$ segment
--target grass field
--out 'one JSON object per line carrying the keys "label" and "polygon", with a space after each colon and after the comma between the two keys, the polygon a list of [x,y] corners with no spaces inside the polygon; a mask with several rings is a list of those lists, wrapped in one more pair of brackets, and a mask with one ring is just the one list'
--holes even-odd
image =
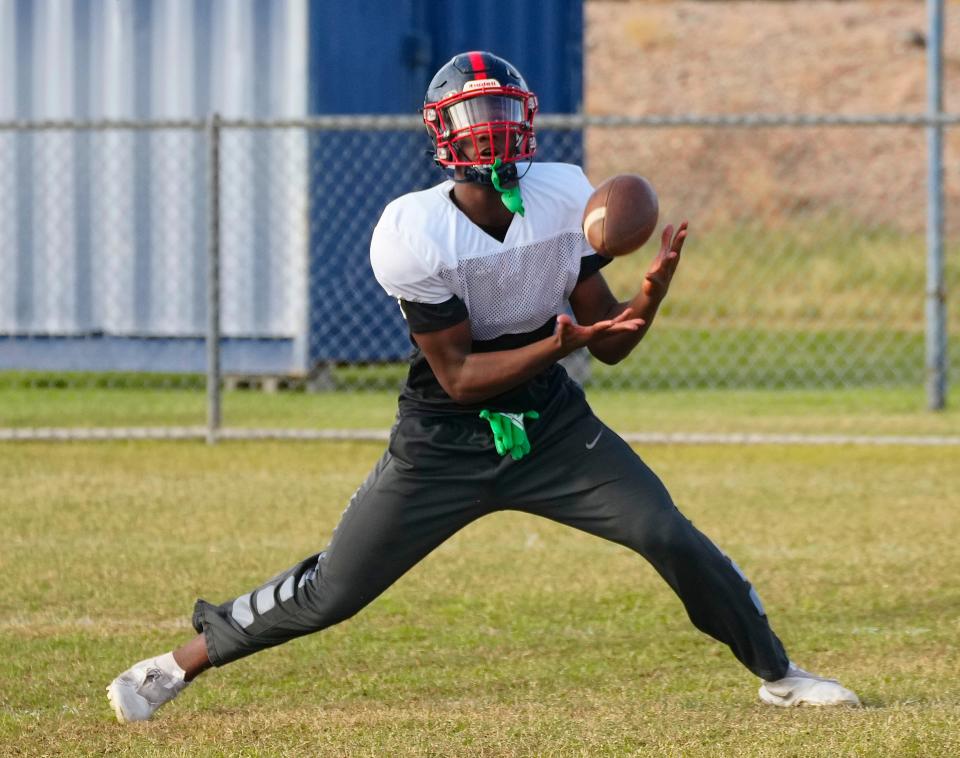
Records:
{"label": "grass field", "polygon": [[[449,541],[362,613],[345,624],[210,673],[149,724],[117,725],[102,689],[133,661],[172,647],[192,634],[187,621],[195,597],[225,601],[324,546],[348,498],[381,452],[375,443],[233,442],[0,443],[0,571],[0,755],[622,756],[960,756],[960,587],[960,457],[956,447],[780,447],[656,446],[640,449],[688,515],[740,563],[755,584],[796,662],[839,678],[862,695],[864,709],[774,711],[756,700],[757,682],[721,647],[692,628],[676,599],[648,566],[624,549],[529,516],[507,512],[483,519]],[[917,240],[887,232],[838,252],[789,231],[772,257],[741,255],[749,241],[732,233],[699,250],[694,246],[659,326],[635,357],[611,370],[596,365],[588,396],[597,413],[618,431],[915,435],[960,435],[956,389],[947,412],[927,413],[923,388],[922,277]],[[37,376],[0,373],[0,427],[199,426],[205,421],[205,394],[199,377],[166,377],[150,388],[122,376]],[[229,427],[386,429],[393,421],[402,366],[336,369],[335,386],[375,385],[371,392],[225,392],[224,423]],[[610,267],[616,289],[633,288],[645,262],[638,258]],[[844,382],[912,385],[842,390]],[[960,354],[957,330],[951,327],[951,355]],[[739,292],[740,280],[764,286]]]}
{"label": "grass field", "polygon": [[[24,443],[0,445],[0,542],[0,645],[0,754],[548,756],[552,755],[947,756],[960,754],[960,654],[955,643],[960,627],[960,472],[956,448],[650,447],[639,451],[667,483],[682,509],[740,563],[759,589],[775,626],[797,663],[840,678],[864,698],[864,709],[773,711],[756,700],[756,682],[726,650],[690,627],[676,598],[644,562],[624,549],[529,516],[509,512],[482,519],[445,544],[360,615],[337,627],[209,673],[151,723],[118,726],[105,700],[103,686],[133,660],[169,648],[190,634],[187,617],[196,596],[222,602],[324,545],[348,497],[381,451],[374,443]],[[928,416],[911,411],[914,396],[876,398],[867,393],[842,400],[850,417],[913,420],[918,431]],[[803,397],[784,403],[754,395],[726,406],[728,419],[745,410],[768,420],[810,421]],[[640,418],[687,424],[683,399],[655,396],[639,411],[612,397],[595,402]],[[363,415],[359,403],[352,418],[367,425],[381,417]]]}
{"label": "grass field", "polygon": [[[923,388],[862,389],[838,391],[796,390],[747,390],[735,391],[691,390],[667,391],[588,390],[589,401],[599,415],[619,432],[676,432],[775,433],[907,435],[960,435],[960,404],[954,400],[944,412],[927,412]],[[204,425],[206,396],[202,389],[104,389],[75,387],[44,389],[0,385],[0,427],[18,428],[31,427],[189,426]],[[396,413],[396,391],[298,393],[288,392],[233,391],[223,394],[223,423],[231,427],[388,429]]]}

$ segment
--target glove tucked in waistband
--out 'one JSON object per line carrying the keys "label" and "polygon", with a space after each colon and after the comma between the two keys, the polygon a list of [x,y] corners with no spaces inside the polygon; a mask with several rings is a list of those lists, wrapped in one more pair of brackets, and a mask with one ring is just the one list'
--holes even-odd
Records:
{"label": "glove tucked in waistband", "polygon": [[484,410],[478,415],[489,422],[492,431],[497,452],[502,455],[510,454],[514,460],[519,460],[532,449],[524,426],[524,418],[535,419],[540,418],[537,411],[528,411],[521,413],[513,413]]}

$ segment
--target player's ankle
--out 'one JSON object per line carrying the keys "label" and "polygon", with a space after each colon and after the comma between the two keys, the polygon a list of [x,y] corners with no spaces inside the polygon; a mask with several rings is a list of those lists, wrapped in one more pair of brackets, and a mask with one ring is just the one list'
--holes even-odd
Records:
{"label": "player's ankle", "polygon": [[190,681],[187,670],[182,667],[176,658],[173,652],[169,652],[156,657],[154,661],[155,665],[173,678],[185,681]]}
{"label": "player's ankle", "polygon": [[172,661],[184,672],[183,677],[185,681],[190,682],[212,666],[207,650],[206,641],[203,634],[198,634],[197,636],[171,653]]}

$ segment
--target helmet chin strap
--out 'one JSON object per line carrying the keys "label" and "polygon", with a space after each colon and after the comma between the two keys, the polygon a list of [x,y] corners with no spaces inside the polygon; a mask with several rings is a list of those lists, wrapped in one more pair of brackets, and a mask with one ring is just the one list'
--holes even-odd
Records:
{"label": "helmet chin strap", "polygon": [[[484,165],[482,166],[466,166],[463,170],[463,178],[452,178],[457,183],[474,183],[489,186],[493,185],[492,175],[493,165]],[[503,164],[502,170],[499,173],[498,178],[501,183],[511,183],[517,179],[517,172],[515,163]],[[499,165],[495,161],[495,165]]]}
{"label": "helmet chin strap", "polygon": [[[453,178],[454,183],[473,183],[491,186],[500,194],[500,198],[505,207],[512,212],[525,216],[516,164],[512,162],[504,164],[498,156],[492,165],[479,167],[475,166],[464,167],[463,178]],[[515,184],[509,188],[504,188],[503,184]]]}

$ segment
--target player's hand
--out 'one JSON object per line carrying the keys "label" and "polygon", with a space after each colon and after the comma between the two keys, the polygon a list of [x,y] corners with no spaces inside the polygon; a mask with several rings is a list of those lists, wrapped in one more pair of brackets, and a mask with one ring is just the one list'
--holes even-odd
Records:
{"label": "player's hand", "polygon": [[637,318],[631,308],[627,308],[615,318],[600,321],[588,326],[576,324],[570,316],[566,314],[557,315],[557,328],[554,336],[562,350],[567,354],[585,345],[596,336],[621,332],[634,332],[639,331],[645,322],[643,318]]}
{"label": "player's hand", "polygon": [[649,299],[657,302],[662,301],[666,295],[680,260],[680,256],[687,233],[688,222],[683,220],[674,234],[674,227],[669,225],[663,230],[660,250],[647,271],[642,287],[643,294]]}

